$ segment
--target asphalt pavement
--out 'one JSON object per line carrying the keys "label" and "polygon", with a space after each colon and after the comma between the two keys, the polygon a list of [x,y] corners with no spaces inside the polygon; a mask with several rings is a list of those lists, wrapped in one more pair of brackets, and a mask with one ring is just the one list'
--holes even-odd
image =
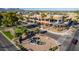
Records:
{"label": "asphalt pavement", "polygon": [[48,32],[44,34],[50,37],[55,39],[56,40],[57,40],[62,36],[60,35],[55,34]]}
{"label": "asphalt pavement", "polygon": [[[44,34],[52,38],[53,38],[59,42],[60,44],[60,51],[79,51],[79,28],[75,33],[74,37],[72,33],[72,36],[65,35],[63,36],[55,34],[48,32]],[[72,44],[71,41],[74,39],[72,38],[77,38],[78,40],[78,41],[77,45]]]}
{"label": "asphalt pavement", "polygon": [[16,47],[7,39],[0,33],[0,51],[14,51],[18,50],[17,47]]}
{"label": "asphalt pavement", "polygon": [[75,37],[73,38],[78,40],[78,43],[75,45],[71,43],[68,48],[67,51],[79,51],[79,29],[78,29],[75,34],[74,36]]}
{"label": "asphalt pavement", "polygon": [[[52,38],[53,38],[59,42],[60,42],[61,46],[60,47],[60,51],[79,51],[79,28],[75,33],[75,35],[73,36],[65,36],[67,35],[63,36],[59,35],[48,32],[44,34],[46,35]],[[72,38],[76,38],[78,41],[77,45],[72,44],[71,41],[74,39]]]}

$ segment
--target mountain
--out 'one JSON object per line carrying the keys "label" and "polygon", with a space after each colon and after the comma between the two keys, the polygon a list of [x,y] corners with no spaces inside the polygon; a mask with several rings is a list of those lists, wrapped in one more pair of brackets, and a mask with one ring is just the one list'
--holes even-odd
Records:
{"label": "mountain", "polygon": [[0,8],[0,11],[25,11],[23,9],[17,8]]}
{"label": "mountain", "polygon": [[4,8],[0,8],[0,11],[5,11],[5,9]]}

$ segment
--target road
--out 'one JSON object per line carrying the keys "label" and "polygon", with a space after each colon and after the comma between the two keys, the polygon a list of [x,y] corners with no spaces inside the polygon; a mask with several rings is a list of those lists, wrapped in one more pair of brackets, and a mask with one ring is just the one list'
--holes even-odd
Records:
{"label": "road", "polygon": [[71,41],[71,37],[67,36],[68,35],[63,36],[51,33],[47,32],[46,35],[52,38],[53,38],[59,42],[60,47],[60,51],[67,49],[67,47],[71,44],[69,42]]}
{"label": "road", "polygon": [[74,37],[74,38],[78,40],[78,41],[77,45],[75,45],[71,43],[68,48],[67,51],[79,51],[79,29],[78,29],[75,34]]}
{"label": "road", "polygon": [[45,34],[50,37],[55,39],[56,40],[61,43],[63,43],[60,49],[62,50],[60,51],[65,51],[63,50],[70,51],[79,51],[79,29],[75,32],[75,36],[74,34],[73,38],[76,38],[78,41],[77,45],[75,45],[71,43],[72,39],[72,37],[68,36],[64,35],[66,36],[63,36],[51,33],[48,32],[46,33]]}
{"label": "road", "polygon": [[8,40],[0,33],[0,51],[14,51],[19,50]]}
{"label": "road", "polygon": [[47,33],[44,34],[50,37],[56,39],[54,40],[58,40],[61,36],[62,35],[59,35],[47,32]]}
{"label": "road", "polygon": [[46,35],[50,37],[55,39],[56,40],[61,43],[60,51],[66,51],[64,50],[69,51],[79,51],[79,28],[75,33],[74,38],[77,38],[78,40],[78,41],[77,45],[75,45],[71,43],[72,39],[72,37],[68,36],[64,35],[66,36],[63,36],[55,34],[49,32],[45,33]]}

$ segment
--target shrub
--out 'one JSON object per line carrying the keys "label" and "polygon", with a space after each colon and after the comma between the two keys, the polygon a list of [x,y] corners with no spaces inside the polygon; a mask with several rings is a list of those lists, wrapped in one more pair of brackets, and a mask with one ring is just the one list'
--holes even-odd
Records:
{"label": "shrub", "polygon": [[5,31],[7,32],[3,32],[8,38],[13,39],[14,38],[10,31]]}
{"label": "shrub", "polygon": [[54,47],[49,49],[50,51],[54,51],[58,49],[58,46],[56,46]]}
{"label": "shrub", "polygon": [[28,49],[23,47],[24,46],[20,45],[19,46],[22,51],[28,51]]}

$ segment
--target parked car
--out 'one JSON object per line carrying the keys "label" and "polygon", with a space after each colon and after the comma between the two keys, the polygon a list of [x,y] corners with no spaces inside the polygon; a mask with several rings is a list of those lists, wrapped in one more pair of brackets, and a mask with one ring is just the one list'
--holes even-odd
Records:
{"label": "parked car", "polygon": [[29,28],[33,28],[38,27],[40,26],[37,24],[29,24],[25,27]]}
{"label": "parked car", "polygon": [[35,35],[36,33],[34,31],[30,31],[28,35],[29,38]]}
{"label": "parked car", "polygon": [[72,42],[75,46],[78,42],[78,40],[77,39],[73,39]]}
{"label": "parked car", "polygon": [[35,39],[39,40],[41,38],[37,37],[33,37],[33,39]]}
{"label": "parked car", "polygon": [[39,32],[43,34],[46,33],[48,32],[45,30],[42,30]]}
{"label": "parked car", "polygon": [[36,43],[36,39],[31,39],[31,43]]}
{"label": "parked car", "polygon": [[33,37],[30,39],[32,43],[35,43],[41,38],[37,37]]}

